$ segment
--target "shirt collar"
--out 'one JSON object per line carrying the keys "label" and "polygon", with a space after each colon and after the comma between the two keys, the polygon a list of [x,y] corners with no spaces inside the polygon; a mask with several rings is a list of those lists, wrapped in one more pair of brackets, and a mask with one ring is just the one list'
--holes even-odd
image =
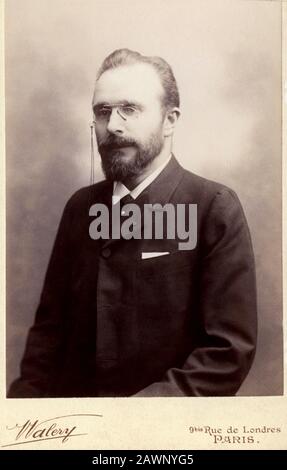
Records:
{"label": "shirt collar", "polygon": [[149,175],[137,186],[131,191],[120,181],[115,181],[113,187],[113,194],[112,201],[113,205],[120,201],[124,197],[129,194],[134,200],[150,185],[167,165],[171,158],[172,154],[171,153],[165,162],[153,172]]}

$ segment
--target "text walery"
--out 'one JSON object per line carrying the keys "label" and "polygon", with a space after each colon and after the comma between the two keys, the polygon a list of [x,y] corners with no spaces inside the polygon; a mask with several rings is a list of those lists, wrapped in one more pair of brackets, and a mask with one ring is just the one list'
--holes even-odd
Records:
{"label": "text walery", "polygon": [[197,243],[197,204],[175,204],[168,203],[163,206],[160,204],[145,204],[141,207],[134,203],[125,204],[122,208],[119,204],[113,204],[111,210],[105,204],[97,203],[91,206],[89,212],[89,216],[95,216],[89,227],[89,234],[91,238],[95,240],[102,239],[155,239],[180,239],[178,246],[179,250],[191,250],[195,248]]}

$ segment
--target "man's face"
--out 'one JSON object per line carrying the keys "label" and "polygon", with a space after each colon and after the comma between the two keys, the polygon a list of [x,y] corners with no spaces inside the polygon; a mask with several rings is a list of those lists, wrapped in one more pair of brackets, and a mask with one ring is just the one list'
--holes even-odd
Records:
{"label": "man's face", "polygon": [[99,152],[101,156],[103,169],[107,179],[123,181],[130,178],[139,176],[146,167],[161,152],[164,141],[163,125],[164,117],[161,105],[161,99],[163,95],[163,88],[156,71],[148,64],[133,64],[135,65],[123,66],[103,72],[96,84],[93,102],[93,108],[96,122],[95,127]]}

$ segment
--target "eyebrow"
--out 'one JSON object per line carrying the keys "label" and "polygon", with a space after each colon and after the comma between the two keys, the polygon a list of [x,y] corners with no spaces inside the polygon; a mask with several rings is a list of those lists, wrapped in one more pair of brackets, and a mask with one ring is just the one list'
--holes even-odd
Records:
{"label": "eyebrow", "polygon": [[105,102],[105,101],[97,103],[94,105],[93,106],[93,110],[97,110],[98,109],[106,106],[106,107],[118,105],[129,106],[138,108],[139,110],[143,110],[144,108],[144,106],[140,103],[136,101],[121,100],[121,101],[113,103]]}

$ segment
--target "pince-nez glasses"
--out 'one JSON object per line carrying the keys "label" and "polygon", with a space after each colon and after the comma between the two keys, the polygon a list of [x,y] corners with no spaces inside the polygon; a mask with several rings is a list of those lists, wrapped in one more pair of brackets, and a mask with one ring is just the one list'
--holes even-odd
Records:
{"label": "pince-nez glasses", "polygon": [[129,105],[121,104],[115,105],[109,105],[95,106],[93,110],[94,110],[95,123],[103,123],[109,120],[111,116],[113,108],[115,109],[118,115],[125,121],[136,118],[139,113],[139,109],[133,106]]}

